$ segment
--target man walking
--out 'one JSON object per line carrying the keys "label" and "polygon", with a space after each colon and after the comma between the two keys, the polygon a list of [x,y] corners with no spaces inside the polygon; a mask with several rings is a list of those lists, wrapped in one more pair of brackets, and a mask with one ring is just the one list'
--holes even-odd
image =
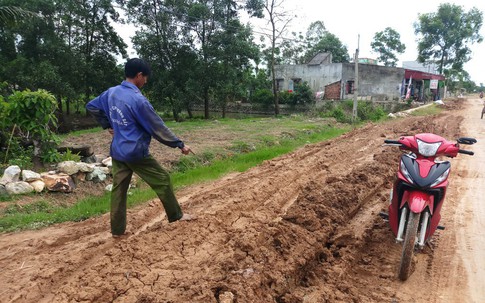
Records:
{"label": "man walking", "polygon": [[146,83],[151,73],[150,66],[143,60],[134,58],[127,61],[125,65],[125,80],[120,85],[110,88],[87,104],[86,109],[92,114],[103,129],[107,129],[113,137],[110,149],[113,164],[112,168],[113,180],[113,185],[111,193],[111,232],[114,238],[125,234],[126,226],[126,211],[127,193],[133,172],[140,176],[156,193],[163,205],[169,222],[193,219],[190,215],[183,213],[175,196],[169,174],[149,153],[149,147],[152,137],[161,143],[173,148],[179,148],[184,155],[192,152],[189,146],[185,145],[164,123],[147,99],[141,94],[140,90]]}

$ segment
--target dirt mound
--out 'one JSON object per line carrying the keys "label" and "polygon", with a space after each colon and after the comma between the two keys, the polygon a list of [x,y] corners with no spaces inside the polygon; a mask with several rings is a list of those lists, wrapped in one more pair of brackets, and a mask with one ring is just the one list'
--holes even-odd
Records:
{"label": "dirt mound", "polygon": [[389,193],[400,153],[396,148],[382,147],[383,140],[423,132],[433,132],[450,139],[460,136],[459,124],[462,118],[448,111],[434,118],[410,117],[376,125],[370,124],[327,142],[305,146],[295,152],[270,161],[241,174],[233,174],[215,182],[186,189],[179,194],[184,211],[198,215],[197,221],[167,223],[160,205],[157,201],[129,211],[129,227],[133,235],[123,240],[112,239],[108,231],[108,216],[104,216],[77,223],[65,223],[44,230],[0,235],[0,289],[4,290],[1,297],[6,302],[277,302],[388,302],[398,298],[396,272],[400,251],[387,225],[377,214],[387,208]]}

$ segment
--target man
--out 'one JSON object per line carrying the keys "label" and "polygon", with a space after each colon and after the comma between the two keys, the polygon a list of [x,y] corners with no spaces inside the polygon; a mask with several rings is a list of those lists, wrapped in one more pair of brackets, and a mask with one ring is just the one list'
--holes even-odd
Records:
{"label": "man", "polygon": [[163,205],[169,222],[193,219],[190,215],[183,213],[175,196],[169,174],[160,165],[149,153],[149,145],[152,137],[171,148],[179,148],[185,156],[193,151],[177,137],[171,131],[164,123],[147,99],[142,94],[140,90],[146,83],[151,72],[150,68],[146,62],[136,57],[127,61],[125,65],[125,80],[120,85],[112,87],[88,103],[86,108],[96,119],[103,129],[107,129],[113,137],[110,149],[113,164],[112,168],[113,184],[111,195],[111,232],[114,238],[125,234],[126,226],[126,209],[127,193],[133,172],[140,176],[156,193]]}

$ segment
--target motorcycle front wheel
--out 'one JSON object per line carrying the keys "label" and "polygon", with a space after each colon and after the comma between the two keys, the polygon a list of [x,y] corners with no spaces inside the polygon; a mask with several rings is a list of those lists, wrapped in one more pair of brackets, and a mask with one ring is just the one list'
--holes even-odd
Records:
{"label": "motorcycle front wheel", "polygon": [[404,241],[403,244],[401,259],[399,269],[399,279],[403,281],[407,280],[410,274],[410,270],[412,258],[413,257],[416,238],[417,230],[418,230],[419,222],[420,215],[411,211],[408,218]]}

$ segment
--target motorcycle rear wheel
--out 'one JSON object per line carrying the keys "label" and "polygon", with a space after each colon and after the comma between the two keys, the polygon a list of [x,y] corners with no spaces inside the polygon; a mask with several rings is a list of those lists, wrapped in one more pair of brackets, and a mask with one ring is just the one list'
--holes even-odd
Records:
{"label": "motorcycle rear wheel", "polygon": [[403,244],[401,259],[399,269],[399,279],[403,281],[407,280],[410,275],[410,269],[415,246],[416,236],[419,224],[420,215],[413,213],[411,210],[409,215],[405,234],[405,238]]}

